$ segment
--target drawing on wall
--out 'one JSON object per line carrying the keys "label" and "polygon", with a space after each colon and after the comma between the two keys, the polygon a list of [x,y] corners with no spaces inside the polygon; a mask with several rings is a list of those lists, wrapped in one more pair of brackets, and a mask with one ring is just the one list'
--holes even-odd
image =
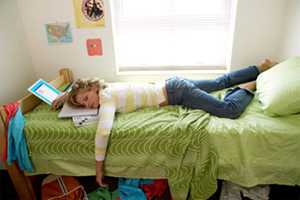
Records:
{"label": "drawing on wall", "polygon": [[101,39],[99,38],[95,38],[97,39],[87,39],[86,43],[87,47],[87,51],[89,56],[99,56],[103,55],[102,44]]}
{"label": "drawing on wall", "polygon": [[46,29],[48,42],[49,44],[62,43],[72,43],[72,34],[70,28],[70,24],[68,23],[51,23],[45,25]]}
{"label": "drawing on wall", "polygon": [[104,27],[105,23],[104,16],[104,7],[103,0],[73,0],[74,4],[75,17],[76,21],[76,27],[79,28],[89,28]]}

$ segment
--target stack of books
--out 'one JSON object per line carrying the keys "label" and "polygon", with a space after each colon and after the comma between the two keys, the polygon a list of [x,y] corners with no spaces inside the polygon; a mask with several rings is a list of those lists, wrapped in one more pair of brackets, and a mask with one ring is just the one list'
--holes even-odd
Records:
{"label": "stack of books", "polygon": [[71,106],[66,102],[63,107],[58,116],[60,118],[72,118],[72,120],[74,124],[74,126],[79,127],[85,126],[93,124],[98,123],[99,119],[99,112],[98,114],[99,109],[97,108],[93,109],[87,108],[83,108]]}

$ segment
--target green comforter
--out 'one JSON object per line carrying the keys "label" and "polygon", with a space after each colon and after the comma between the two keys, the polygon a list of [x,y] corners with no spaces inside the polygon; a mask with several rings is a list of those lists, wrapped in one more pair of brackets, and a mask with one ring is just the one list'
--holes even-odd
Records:
{"label": "green comforter", "polygon": [[[239,119],[235,120],[220,118],[209,116],[198,110],[187,110],[180,107],[168,107],[161,109],[151,108],[128,114],[118,115],[115,122],[107,157],[105,170],[107,175],[114,176],[155,178],[168,177],[174,198],[184,199],[190,189],[194,199],[203,199],[210,195],[215,189],[215,174],[217,169],[217,178],[227,180],[248,187],[260,184],[300,185],[300,114],[283,117],[269,117],[264,114],[256,97]],[[56,112],[49,111],[48,106],[42,105],[26,116],[27,122],[25,131],[33,163],[36,168],[36,173],[51,173],[69,175],[95,175],[94,146],[94,134],[96,126],[80,128],[75,128],[70,120],[58,120]],[[226,92],[222,91],[214,94],[221,99]],[[219,156],[217,161],[214,152]]]}
{"label": "green comforter", "polygon": [[300,185],[300,113],[293,115],[281,117],[270,117],[264,114],[256,96],[240,118],[236,120],[225,119],[211,116],[206,128],[209,133],[211,143],[218,154],[218,179],[227,180],[246,187],[250,187],[261,184]]}
{"label": "green comforter", "polygon": [[[130,113],[117,115],[112,132],[105,162],[105,174],[111,176],[139,178],[167,178],[169,182],[170,188],[174,199],[187,199],[188,195],[190,199],[207,199],[216,189],[216,180],[217,158],[216,154],[211,147],[207,130],[205,128],[209,120],[209,115],[199,110],[190,110],[179,107],[165,107],[160,109],[154,108],[149,108]],[[66,175],[95,175],[94,149],[94,138],[96,125],[79,128],[75,128],[70,120],[62,120],[57,118],[57,112],[50,111],[48,105],[42,104],[33,111],[26,115],[26,123],[25,132],[30,152],[31,157],[37,173],[52,173]]]}

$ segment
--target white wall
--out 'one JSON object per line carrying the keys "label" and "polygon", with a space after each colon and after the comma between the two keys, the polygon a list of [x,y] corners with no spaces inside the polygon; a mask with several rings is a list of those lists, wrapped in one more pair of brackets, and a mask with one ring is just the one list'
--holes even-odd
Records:
{"label": "white wall", "polygon": [[[38,76],[42,78],[51,79],[56,75],[59,68],[64,67],[70,67],[73,71],[76,77],[102,77],[109,80],[113,79],[115,74],[113,51],[111,24],[109,16],[107,12],[105,17],[106,21],[106,25],[104,28],[90,29],[79,29],[75,28],[75,20],[73,6],[73,0],[18,0],[20,9],[22,16],[28,44],[32,56],[33,64]],[[48,45],[45,28],[45,23],[52,23],[54,22],[70,22],[73,34],[73,43],[69,44],[53,45]],[[102,41],[104,56],[98,57],[88,57],[85,46],[86,39],[95,37],[100,37]],[[106,0],[106,8],[108,7]]]}
{"label": "white wall", "polygon": [[[48,79],[54,77],[57,71],[60,67],[67,66],[72,68],[76,77],[83,77],[98,76],[110,81],[134,79],[144,80],[163,79],[170,75],[150,76],[152,75],[142,76],[117,76],[114,61],[113,43],[109,5],[109,0],[105,0],[106,10],[106,27],[95,29],[75,29],[74,14],[72,0],[65,1],[57,0],[18,0],[23,19],[28,45],[29,45],[34,67],[39,77]],[[233,69],[246,65],[253,64],[259,62],[262,58],[269,57],[276,59],[279,51],[279,42],[281,38],[282,22],[287,0],[239,0],[237,16],[237,21],[233,48],[232,57],[232,63]],[[52,45],[50,47],[47,43],[44,25],[55,21],[64,22],[71,22],[73,29],[74,43],[66,45]],[[102,57],[88,57],[85,48],[85,40],[90,37],[99,37],[103,40],[104,54]],[[213,77],[203,74],[196,76],[200,78]]]}
{"label": "white wall", "polygon": [[31,61],[27,48],[25,44],[25,38],[18,7],[17,6],[17,1],[9,0],[1,0],[0,3],[0,105],[16,100],[23,96],[26,92],[26,88],[30,85],[33,79],[34,74],[32,66]]}
{"label": "white wall", "polygon": [[300,1],[298,0],[289,0],[288,3],[287,15],[285,19],[285,26],[283,27],[284,33],[283,42],[281,48],[280,56],[283,60],[284,59],[291,56],[300,56]]}
{"label": "white wall", "polygon": [[236,20],[236,28],[233,46],[232,61],[231,65],[235,68],[241,66],[259,62],[265,58],[271,58],[278,61],[282,36],[283,25],[286,13],[287,0],[239,0]]}

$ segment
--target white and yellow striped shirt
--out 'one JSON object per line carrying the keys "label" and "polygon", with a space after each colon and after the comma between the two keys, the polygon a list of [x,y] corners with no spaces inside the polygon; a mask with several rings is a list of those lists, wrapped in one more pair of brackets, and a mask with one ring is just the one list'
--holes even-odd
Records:
{"label": "white and yellow striped shirt", "polygon": [[135,109],[151,106],[157,106],[166,100],[163,91],[163,84],[143,84],[117,83],[109,84],[108,87],[101,91],[100,92],[100,109],[99,111],[100,117],[96,134],[95,141],[95,155],[97,161],[103,161],[105,158],[106,150],[109,137],[113,124],[115,112],[131,112],[137,110]]}

